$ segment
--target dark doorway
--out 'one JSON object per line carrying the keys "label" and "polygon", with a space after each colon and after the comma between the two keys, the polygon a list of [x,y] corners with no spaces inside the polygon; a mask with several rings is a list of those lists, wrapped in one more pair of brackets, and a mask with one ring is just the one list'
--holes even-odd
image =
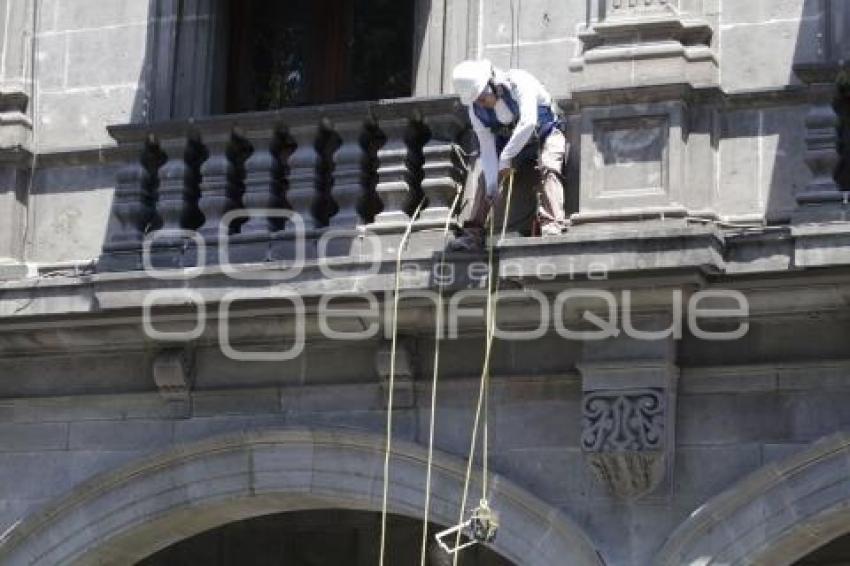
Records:
{"label": "dark doorway", "polygon": [[227,91],[227,111],[232,113],[269,110],[294,106],[405,97],[412,95],[414,24],[414,0],[242,0],[231,0],[229,12],[229,53]]}
{"label": "dark doorway", "polygon": [[[165,549],[139,563],[138,566],[180,566],[193,565],[218,566],[373,566],[378,563],[380,526],[380,513],[335,510],[290,513],[260,517],[237,522],[197,535]],[[391,515],[388,522],[386,559],[388,566],[409,566],[419,564],[421,541],[421,521]],[[478,546],[464,552],[460,561],[461,566],[513,566],[510,562],[486,548]],[[436,549],[427,562],[430,566],[440,566],[451,563],[451,558]]]}
{"label": "dark doorway", "polygon": [[810,554],[810,555],[795,563],[795,566],[847,566],[850,562],[850,535],[846,535],[836,539]]}

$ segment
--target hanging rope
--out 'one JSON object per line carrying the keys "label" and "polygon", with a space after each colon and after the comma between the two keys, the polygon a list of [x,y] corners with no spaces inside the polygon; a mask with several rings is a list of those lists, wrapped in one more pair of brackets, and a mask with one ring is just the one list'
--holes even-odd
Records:
{"label": "hanging rope", "polygon": [[435,340],[431,394],[430,421],[424,511],[421,547],[420,566],[426,566],[432,478],[432,471],[435,435],[436,407],[440,357],[440,346],[443,328],[443,304],[444,280],[442,276],[442,270],[445,264],[446,249],[448,244],[448,235],[453,213],[463,193],[458,191],[449,210],[443,231],[442,251],[440,257],[440,275],[438,279],[438,293],[436,310],[435,333]]}
{"label": "hanging rope", "polygon": [[392,333],[390,356],[390,369],[388,381],[388,389],[386,435],[386,442],[383,475],[383,491],[381,521],[380,553],[379,565],[383,566],[385,561],[389,481],[389,472],[392,442],[395,369],[398,328],[398,318],[401,264],[403,253],[415,222],[424,205],[426,199],[422,199],[410,219],[397,251],[393,306]]}
{"label": "hanging rope", "polygon": [[[488,467],[489,453],[488,416],[490,372],[490,364],[495,326],[496,305],[493,299],[495,293],[498,293],[498,278],[493,277],[494,261],[494,212],[492,208],[489,215],[488,276],[487,286],[488,290],[486,313],[485,350],[476,409],[471,438],[458,524],[463,524],[465,516],[478,433],[483,418],[482,464],[483,468],[482,489],[482,504],[486,504],[489,498],[488,479],[489,471]],[[510,173],[508,185],[508,198],[504,212],[505,218],[503,224],[502,239],[504,239],[512,194],[514,178],[513,172]],[[455,547],[460,545],[462,533],[459,529],[456,536]],[[454,553],[453,558],[453,566],[457,566],[460,553]]]}

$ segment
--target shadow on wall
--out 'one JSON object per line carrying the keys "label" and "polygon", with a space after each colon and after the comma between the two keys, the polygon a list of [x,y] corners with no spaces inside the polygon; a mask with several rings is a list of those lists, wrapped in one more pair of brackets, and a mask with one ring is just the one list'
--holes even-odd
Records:
{"label": "shadow on wall", "polygon": [[[765,185],[765,212],[767,220],[774,223],[787,221],[797,205],[795,196],[805,188],[811,177],[806,161],[806,117],[809,108],[804,87],[794,71],[794,66],[801,64],[824,62],[830,58],[829,33],[825,27],[830,25],[829,5],[833,0],[801,0],[799,20],[792,63],[788,73],[788,84],[801,93],[794,105],[782,106],[760,110],[758,118],[760,157],[771,169],[761,173],[767,181]],[[831,9],[840,8],[836,3]]]}

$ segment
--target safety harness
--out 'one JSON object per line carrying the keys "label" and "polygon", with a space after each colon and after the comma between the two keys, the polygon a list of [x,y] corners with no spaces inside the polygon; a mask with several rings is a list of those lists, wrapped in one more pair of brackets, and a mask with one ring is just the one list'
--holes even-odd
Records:
{"label": "safety harness", "polygon": [[[474,102],[472,106],[476,116],[494,135],[497,153],[500,155],[512,136],[520,117],[520,110],[519,105],[513,95],[512,88],[505,85],[496,86],[491,83],[491,87],[498,97],[505,102],[514,117],[513,123],[505,124],[498,119],[495,109],[486,107]],[[526,145],[514,159],[517,163],[525,161],[537,161],[542,145],[555,128],[563,129],[563,124],[555,115],[550,106],[546,105],[538,105],[537,125],[535,129],[535,133]]]}

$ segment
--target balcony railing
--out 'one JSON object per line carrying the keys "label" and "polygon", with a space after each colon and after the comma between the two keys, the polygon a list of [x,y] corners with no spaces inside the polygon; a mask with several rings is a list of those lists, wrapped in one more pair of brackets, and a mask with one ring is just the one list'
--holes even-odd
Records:
{"label": "balcony railing", "polygon": [[195,247],[202,241],[207,251],[206,264],[215,263],[223,234],[233,262],[287,260],[297,224],[292,216],[300,218],[308,239],[318,239],[328,228],[357,235],[366,232],[385,235],[403,231],[422,201],[423,209],[414,222],[414,231],[443,226],[457,191],[462,190],[467,175],[460,149],[469,127],[465,113],[454,98],[444,97],[296,108],[274,112],[223,116],[151,125],[118,126],[109,128],[128,164],[119,172],[108,232],[99,267],[101,271],[141,270],[144,244],[147,239],[157,267],[189,267],[198,263]]}

